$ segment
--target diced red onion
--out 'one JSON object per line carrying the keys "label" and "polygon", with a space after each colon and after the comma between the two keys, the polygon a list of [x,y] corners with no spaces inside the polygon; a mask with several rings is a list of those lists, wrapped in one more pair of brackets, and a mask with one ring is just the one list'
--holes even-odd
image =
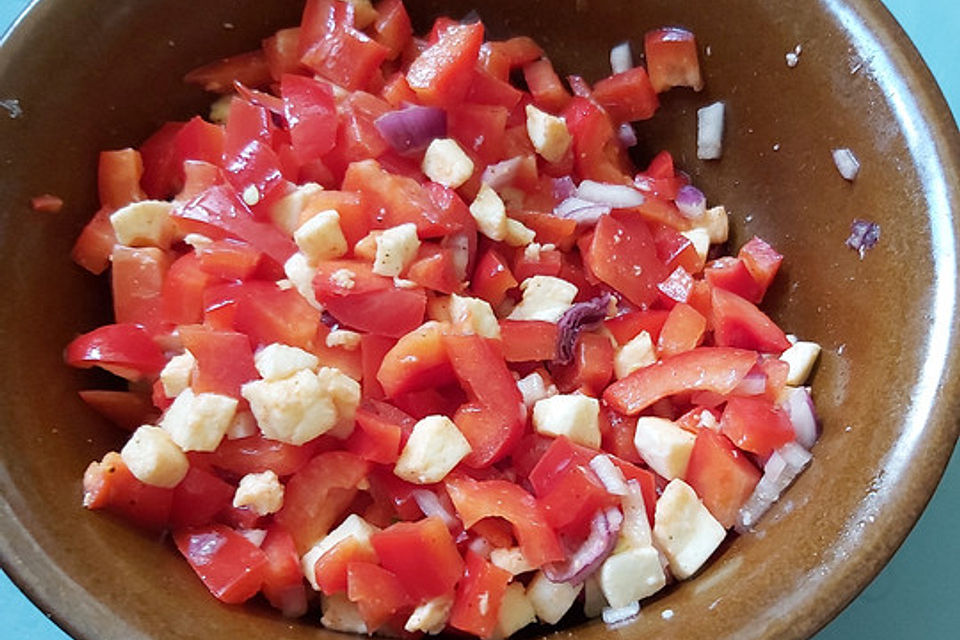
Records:
{"label": "diced red onion", "polygon": [[638,145],[638,140],[635,129],[633,127],[628,121],[620,125],[617,132],[618,138],[623,147],[628,149]]}
{"label": "diced red onion", "polygon": [[818,438],[819,432],[818,423],[814,405],[808,388],[804,387],[789,388],[788,393],[784,406],[789,416],[795,432],[797,442],[808,450],[814,445]]}
{"label": "diced red onion", "polygon": [[447,235],[441,242],[441,246],[451,250],[454,268],[457,276],[460,281],[465,279],[470,260],[471,243],[467,233],[463,231]]}
{"label": "diced red onion", "polygon": [[575,585],[582,583],[587,577],[593,573],[612,552],[616,545],[619,531],[623,520],[622,512],[615,508],[610,508],[596,513],[591,523],[590,532],[581,546],[572,552],[564,562],[548,564],[543,566],[544,575],[552,582],[565,582]]}
{"label": "diced red onion", "polygon": [[875,247],[879,240],[881,230],[879,224],[867,220],[859,219],[854,219],[851,224],[849,237],[846,241],[846,246],[859,252],[861,259],[864,257],[866,251]]}
{"label": "diced red onion", "polygon": [[421,106],[410,106],[403,109],[388,112],[377,118],[373,123],[381,135],[395,151],[402,153],[423,149],[434,139],[444,137],[447,131],[446,113],[443,109]]}
{"label": "diced red onion", "polygon": [[239,529],[236,531],[254,545],[260,548],[267,534],[266,529]]}
{"label": "diced red onion", "polygon": [[767,378],[766,374],[758,368],[755,368],[746,375],[732,393],[736,395],[745,396],[755,396],[763,394],[766,390]]}
{"label": "diced red onion", "polygon": [[724,123],[724,103],[717,102],[697,110],[698,120],[697,153],[698,159],[719,159],[722,155],[722,143]]}
{"label": "diced red onion", "polygon": [[811,454],[799,444],[790,442],[774,452],[766,462],[763,475],[749,498],[739,511],[736,526],[737,531],[742,533],[750,530],[777,500],[809,463],[812,458]]}
{"label": "diced red onion", "polygon": [[627,185],[603,183],[590,180],[583,180],[578,187],[576,195],[580,199],[608,206],[612,208],[632,208],[644,204],[645,198],[639,190]]}
{"label": "diced red onion", "polygon": [[608,292],[604,292],[599,296],[587,301],[574,304],[562,314],[558,322],[557,335],[557,345],[555,362],[559,364],[568,364],[572,361],[576,342],[582,330],[595,327],[605,319],[611,297]]}
{"label": "diced red onion", "polygon": [[604,486],[608,493],[617,496],[625,496],[628,492],[628,488],[623,474],[620,470],[612,461],[609,456],[600,454],[591,459],[589,465]]}
{"label": "diced red onion", "polygon": [[706,210],[706,197],[700,189],[691,185],[684,185],[678,190],[675,203],[680,212],[689,219],[696,220],[702,217]]}
{"label": "diced red onion", "polygon": [[487,185],[496,191],[511,184],[515,178],[524,160],[523,156],[518,156],[487,166],[481,176],[481,182]]}
{"label": "diced red onion", "polygon": [[624,41],[614,46],[610,52],[610,62],[612,73],[617,74],[630,70],[633,66],[633,57],[631,47],[629,41]]}
{"label": "diced red onion", "polygon": [[576,186],[571,176],[567,175],[559,178],[552,178],[552,194],[556,201],[561,202],[575,195],[576,191]]}
{"label": "diced red onion", "polygon": [[431,491],[424,489],[419,489],[411,492],[411,494],[420,509],[426,517],[436,516],[440,518],[452,532],[459,531],[462,527],[461,522],[456,516],[443,506],[436,494]]}
{"label": "diced red onion", "polygon": [[843,178],[848,181],[854,181],[858,174],[860,169],[860,163],[849,148],[840,148],[832,150],[832,157],[838,171]]}
{"label": "diced red onion", "polygon": [[575,196],[571,196],[558,204],[555,208],[553,214],[561,218],[568,219],[572,219],[580,225],[588,226],[596,224],[602,216],[610,213],[612,209],[610,206],[599,204],[579,198]]}
{"label": "diced red onion", "polygon": [[619,608],[606,607],[602,611],[602,618],[605,624],[609,626],[617,626],[627,622],[638,616],[640,612],[640,604],[638,600]]}

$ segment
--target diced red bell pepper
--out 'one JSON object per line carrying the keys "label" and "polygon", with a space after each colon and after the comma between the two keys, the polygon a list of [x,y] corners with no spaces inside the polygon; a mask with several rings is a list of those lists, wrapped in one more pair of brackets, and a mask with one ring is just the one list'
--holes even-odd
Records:
{"label": "diced red bell pepper", "polygon": [[301,62],[319,75],[349,90],[364,89],[390,52],[388,48],[355,29],[353,18],[354,12],[352,4],[327,0],[311,2],[305,7],[300,37]]}
{"label": "diced red bell pepper", "polygon": [[481,66],[477,65],[474,70],[474,76],[465,98],[469,102],[476,104],[498,106],[511,110],[520,102],[523,93],[508,82],[493,76]]}
{"label": "diced red bell pepper", "polygon": [[160,249],[149,247],[136,248],[119,245],[114,246],[112,257],[111,287],[113,296],[114,316],[118,323],[131,323],[140,325],[154,333],[161,331],[164,327],[164,283],[171,261],[170,254]]}
{"label": "diced red bell pepper", "polygon": [[593,88],[593,97],[607,111],[614,122],[630,122],[652,118],[659,106],[659,100],[645,69],[640,66],[611,76],[596,83]]}
{"label": "diced red bell pepper", "polygon": [[546,492],[538,496],[538,500],[543,509],[547,522],[556,530],[584,530],[598,510],[618,504],[619,499],[608,492],[595,473],[582,463],[575,463],[570,465],[557,475]]}
{"label": "diced red bell pepper", "polygon": [[507,291],[517,286],[518,282],[511,271],[507,263],[496,249],[491,247],[478,259],[471,283],[471,289],[474,294],[490,303],[494,307],[499,306],[505,298]]}
{"label": "diced red bell pepper", "polygon": [[448,294],[454,293],[461,290],[462,284],[458,277],[453,250],[425,242],[420,248],[417,259],[407,269],[406,278],[426,288]]}
{"label": "diced red bell pepper", "polygon": [[142,327],[131,324],[107,324],[76,338],[66,347],[65,358],[68,365],[80,368],[100,367],[131,380],[158,374],[167,363],[160,349],[147,332]]}
{"label": "diced red bell pepper", "polygon": [[244,280],[250,277],[256,270],[263,256],[261,252],[245,242],[231,239],[216,240],[210,244],[197,247],[195,252],[199,262],[199,267],[206,273],[225,280]]}
{"label": "diced red bell pepper", "polygon": [[122,150],[110,151],[104,151],[100,153],[98,170],[98,189],[100,202],[102,207],[116,210],[128,204],[145,199],[146,195],[141,188],[140,181],[143,174],[143,163],[140,153],[136,150],[128,148]]}
{"label": "diced red bell pepper", "polygon": [[222,510],[230,506],[235,492],[235,488],[214,474],[197,466],[191,466],[183,480],[174,488],[169,520],[170,526],[174,529],[210,525]]}
{"label": "diced red bell pepper", "polygon": [[456,595],[449,619],[449,626],[480,638],[490,638],[497,627],[501,601],[508,585],[513,577],[511,573],[494,565],[472,551],[466,553],[466,567],[464,576],[457,587]]}
{"label": "diced red bell pepper", "polygon": [[329,84],[319,82],[304,76],[288,74],[282,77],[280,90],[284,107],[284,115],[288,124],[293,147],[302,163],[322,156],[332,149],[336,142],[338,120],[333,91]]}
{"label": "diced red bell pepper", "polygon": [[268,529],[261,548],[267,558],[262,588],[262,592],[271,605],[283,612],[286,617],[297,617],[306,613],[308,606],[302,571],[296,548],[292,536],[280,526],[273,524]]}
{"label": "diced red bell pepper", "polygon": [[381,627],[395,613],[411,604],[411,598],[402,582],[396,574],[373,563],[367,562],[351,562],[347,569],[347,589],[348,599],[356,604],[368,630],[372,632]]}
{"label": "diced red bell pepper", "polygon": [[463,103],[449,108],[447,112],[448,135],[457,140],[466,151],[474,153],[483,163],[490,164],[501,160],[503,156],[505,134],[509,112],[507,108],[495,105]]}
{"label": "diced red bell pepper", "polygon": [[563,256],[561,252],[556,250],[547,250],[541,249],[536,257],[528,256],[525,251],[518,249],[517,256],[514,262],[513,273],[520,282],[537,275],[558,277],[563,267]]}
{"label": "diced red bell pepper", "polygon": [[504,359],[508,362],[552,361],[557,355],[557,325],[554,323],[539,321],[500,320],[502,346]]}
{"label": "diced red bell pepper", "polygon": [[363,334],[361,338],[362,388],[362,396],[367,399],[374,399],[379,400],[385,398],[385,393],[377,380],[376,376],[385,355],[396,343],[397,339],[371,334]]}
{"label": "diced red bell pepper", "polygon": [[679,303],[671,310],[661,331],[658,341],[658,353],[663,359],[693,349],[699,345],[703,338],[706,327],[706,319],[692,307],[683,303]]}
{"label": "diced red bell pepper", "polygon": [[759,298],[761,299],[773,281],[783,260],[783,256],[761,238],[755,236],[740,248],[738,256],[759,286],[760,290]]}
{"label": "diced red bell pepper", "polygon": [[449,331],[449,326],[443,323],[431,322],[423,325],[400,338],[396,345],[386,353],[376,376],[388,397],[392,398],[408,392],[445,385],[455,381],[454,372],[443,341],[443,334]]}
{"label": "diced red bell pepper", "polygon": [[77,393],[84,402],[117,427],[131,432],[141,425],[155,422],[159,416],[154,407],[149,396],[138,392],[106,390],[82,390]]}
{"label": "diced red bell pepper", "polygon": [[646,222],[634,215],[615,213],[600,218],[584,260],[588,268],[595,277],[620,292],[636,305],[647,306],[657,298],[657,286],[668,274],[666,268],[657,256],[654,241]]}
{"label": "diced red bell pepper", "polygon": [[795,439],[795,434],[789,417],[785,411],[765,398],[755,397],[730,397],[720,420],[720,430],[739,448],[764,457],[785,444]]}
{"label": "diced red bell pepper", "polygon": [[347,590],[348,574],[348,567],[351,563],[362,562],[377,563],[378,559],[375,551],[369,545],[359,541],[353,537],[347,537],[336,544],[317,559],[314,568],[315,579],[322,592],[327,595],[342,593]]}
{"label": "diced red bell pepper", "polygon": [[753,303],[758,303],[762,298],[763,292],[761,287],[747,268],[745,263],[742,259],[727,256],[711,261],[704,270],[704,278],[712,287],[732,292]]}
{"label": "diced red bell pepper", "polygon": [[[576,237],[577,224],[574,220],[560,218],[551,214],[540,213],[536,211],[522,212],[511,212],[511,216],[532,230],[536,233],[535,240],[542,244],[553,244],[562,251],[567,251],[571,248]],[[550,207],[551,211],[553,207],[551,203]]]}
{"label": "diced red bell pepper", "polygon": [[373,25],[374,39],[388,49],[387,60],[395,60],[411,41],[413,33],[411,21],[402,0],[382,0],[376,5],[377,17]]}
{"label": "diced red bell pepper", "polygon": [[453,421],[471,446],[471,451],[462,462],[468,467],[478,469],[487,467],[510,452],[517,440],[515,425],[507,422],[502,414],[490,410],[480,403],[469,402],[462,405],[453,416]]}
{"label": "diced red bell pepper", "polygon": [[265,553],[241,534],[223,525],[215,524],[204,527],[184,529],[174,533],[174,540],[178,549],[213,595],[224,603],[235,604],[249,600],[260,590],[268,562]]}
{"label": "diced red bell pepper", "polygon": [[602,449],[628,462],[635,464],[643,463],[643,459],[639,455],[634,443],[634,437],[636,429],[637,418],[620,414],[607,405],[601,405],[599,425],[602,439]]}
{"label": "diced red bell pepper", "polygon": [[424,104],[443,106],[455,104],[465,96],[472,78],[471,70],[476,62],[483,41],[484,29],[482,23],[478,22],[472,24],[456,25],[442,31],[437,41],[419,55],[411,64],[407,71],[407,82]]}
{"label": "diced red bell pepper", "polygon": [[178,329],[184,347],[192,353],[197,361],[191,380],[191,387],[195,393],[213,393],[240,398],[240,388],[244,383],[260,378],[254,364],[253,352],[248,337],[241,333],[214,330],[198,325],[184,325]]}
{"label": "diced red bell pepper", "polygon": [[697,91],[704,87],[699,66],[697,44],[692,32],[676,27],[667,27],[645,33],[644,49],[651,82],[655,92],[660,93],[676,86],[690,87]]}
{"label": "diced red bell pepper", "polygon": [[305,466],[317,453],[322,444],[322,438],[299,446],[268,439],[260,435],[237,439],[224,439],[213,453],[191,453],[191,460],[239,477],[252,473],[261,473],[271,469],[280,477],[286,477],[295,473]]}
{"label": "diced red bell pepper", "polygon": [[482,45],[479,58],[482,66],[493,76],[505,81],[509,79],[510,71],[542,57],[544,52],[532,38],[525,36],[517,36],[504,41],[488,41]]}
{"label": "diced red bell pepper", "polygon": [[575,390],[580,390],[591,395],[599,395],[613,376],[613,365],[615,349],[608,336],[595,332],[581,333],[574,348],[573,359],[569,365],[552,366],[551,372],[558,387],[563,393],[569,393]]}
{"label": "diced red bell pepper", "polygon": [[[408,433],[412,430],[415,420],[400,410],[384,403],[368,403],[356,409],[356,427],[344,445],[348,450],[371,462],[390,465],[396,462],[400,454],[404,432]],[[388,409],[387,413],[378,410],[381,406]]]}
{"label": "diced red bell pepper", "polygon": [[356,192],[330,190],[326,189],[312,195],[301,214],[298,224],[303,224],[306,220],[322,211],[329,210],[336,210],[340,217],[340,226],[349,247],[353,247],[370,232],[370,218],[366,201],[362,193]]}
{"label": "diced red bell pepper", "polygon": [[301,69],[299,51],[300,31],[299,27],[278,30],[274,35],[262,40],[262,49],[273,81],[279,82],[284,74],[293,73]]}
{"label": "diced red bell pepper", "polygon": [[233,90],[235,81],[250,87],[259,87],[267,85],[271,80],[270,69],[263,51],[256,50],[220,59],[192,70],[183,77],[186,83],[200,86],[206,91],[226,94]]}
{"label": "diced red bell pepper", "polygon": [[609,117],[605,111],[592,101],[578,96],[572,99],[564,110],[563,116],[573,137],[573,147],[576,171],[582,179],[590,179],[603,182],[628,184],[632,182],[629,176],[629,164],[616,137],[614,129]]}
{"label": "diced red bell pepper", "polygon": [[383,567],[394,573],[402,582],[410,595],[419,602],[452,592],[463,573],[464,563],[448,528],[439,517],[429,517],[415,522],[399,522],[371,536],[371,541]]}
{"label": "diced red bell pepper", "polygon": [[735,524],[739,510],[750,496],[761,477],[761,472],[730,441],[727,437],[708,428],[700,428],[697,432],[696,439],[683,478],[695,491],[709,511],[725,528],[729,528]]}
{"label": "diced red bell pepper", "polygon": [[662,304],[670,309],[679,303],[685,303],[689,300],[691,292],[694,286],[695,282],[691,276],[682,266],[678,266],[664,281],[658,283],[657,287],[659,291],[659,298]]}
{"label": "diced red bell pepper", "polygon": [[647,331],[653,341],[657,341],[661,330],[665,322],[669,312],[664,310],[642,310],[627,312],[605,321],[604,325],[613,335],[619,344],[623,345],[642,331]]}
{"label": "diced red bell pepper", "polygon": [[83,475],[83,505],[87,508],[93,510],[103,509],[116,514],[137,526],[150,530],[159,531],[167,525],[173,498],[173,490],[146,485],[134,477],[118,453],[112,452],[106,454],[101,462],[91,462]]}
{"label": "diced red bell pepper", "polygon": [[169,324],[193,324],[202,322],[204,311],[204,291],[216,279],[202,268],[197,254],[191,252],[183,255],[171,264],[162,283],[162,318]]}
{"label": "diced red bell pepper", "polygon": [[164,199],[171,197],[179,190],[182,170],[182,164],[178,159],[174,143],[176,136],[186,123],[179,122],[166,122],[139,147],[143,164],[143,172],[140,183],[144,191],[149,198]]}
{"label": "diced red bell pepper", "polygon": [[71,259],[85,269],[96,275],[102,274],[110,264],[110,257],[117,240],[110,219],[113,210],[109,208],[100,208],[84,227],[77,239],[71,251]]}
{"label": "diced red bell pepper", "polygon": [[698,273],[704,268],[704,261],[697,252],[691,240],[679,233],[675,228],[662,224],[655,224],[653,228],[654,238],[657,248],[658,256],[668,269],[675,269],[680,266],[689,273],[694,274]]}
{"label": "diced red bell pepper", "polygon": [[233,321],[236,330],[247,335],[254,346],[261,346],[278,342],[309,350],[317,333],[320,322],[320,312],[312,306],[294,289],[281,289],[272,282],[251,280],[242,284],[242,289],[236,298],[237,306]]}
{"label": "diced red bell pepper", "polygon": [[790,344],[782,330],[765,314],[747,300],[735,294],[714,286],[712,293],[712,315],[715,341],[718,346],[730,346],[772,353],[779,353],[789,348]]}
{"label": "diced red bell pepper", "polygon": [[548,59],[543,58],[528,63],[523,66],[523,74],[529,91],[532,96],[535,105],[551,113],[557,113],[566,107],[567,103],[571,100],[571,96],[563,85],[552,64]]}

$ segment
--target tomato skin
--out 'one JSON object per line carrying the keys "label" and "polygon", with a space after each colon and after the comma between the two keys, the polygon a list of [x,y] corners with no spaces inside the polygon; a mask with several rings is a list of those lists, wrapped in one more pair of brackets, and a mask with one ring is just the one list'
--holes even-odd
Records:
{"label": "tomato skin", "polygon": [[508,362],[552,361],[557,355],[557,325],[554,323],[539,321],[500,320],[502,346],[504,359]]}
{"label": "tomato skin", "polygon": [[695,390],[710,391],[723,395],[733,390],[753,367],[757,360],[756,352],[728,347],[699,347],[662,360],[638,370],[626,377],[613,383],[604,391],[603,399],[619,412],[628,415],[636,415],[660,399],[678,393]]}
{"label": "tomato skin", "polygon": [[714,287],[712,291],[712,311],[715,341],[717,345],[744,348],[770,353],[780,353],[791,346],[782,330],[764,313],[746,299],[720,288]]}
{"label": "tomato skin", "polygon": [[725,528],[729,528],[735,524],[739,510],[752,493],[762,474],[730,441],[727,437],[708,428],[699,428],[696,433],[696,439],[683,478],[695,491],[709,511]]}
{"label": "tomato skin", "polygon": [[511,482],[499,480],[477,481],[465,476],[448,476],[444,483],[457,511],[467,529],[482,518],[494,516],[501,517],[512,524],[521,549],[526,559],[534,566],[538,567],[545,563],[563,560],[564,554],[555,532],[548,523],[542,508],[535,498],[518,485]]}
{"label": "tomato skin", "polygon": [[65,359],[68,365],[80,368],[99,366],[129,379],[157,375],[167,363],[164,355],[145,329],[137,325],[119,323],[105,325],[74,339],[66,348]]}
{"label": "tomato skin", "polygon": [[593,88],[593,97],[607,111],[614,122],[629,122],[650,119],[659,107],[659,100],[644,67],[635,67],[626,71],[611,76],[596,83]]}
{"label": "tomato skin", "polygon": [[150,486],[141,482],[130,472],[119,453],[109,452],[104,456],[103,461],[90,463],[83,476],[83,503],[86,508],[93,510],[103,509],[116,514],[134,525],[148,530],[159,531],[167,525],[169,518],[173,496],[173,490]]}
{"label": "tomato skin", "polygon": [[657,297],[657,286],[668,274],[665,266],[657,256],[652,234],[644,221],[628,214],[616,213],[601,217],[597,225],[592,241],[584,258],[587,267],[594,276],[623,294],[634,304],[644,307],[652,303]]}
{"label": "tomato skin", "polygon": [[377,630],[397,611],[408,606],[412,601],[400,579],[393,573],[371,562],[351,562],[347,567],[347,592],[349,600],[356,603],[369,631]]}
{"label": "tomato skin", "polygon": [[[450,593],[463,574],[464,563],[447,527],[439,517],[429,517],[415,522],[398,522],[371,536],[371,541],[383,567],[396,575],[404,585],[408,593],[417,601],[421,601]],[[430,571],[424,571],[424,567],[430,567]]]}
{"label": "tomato skin", "polygon": [[466,567],[463,579],[458,584],[454,603],[450,614],[449,625],[459,630],[481,638],[491,637],[497,627],[500,605],[507,587],[513,576],[509,572],[494,565],[472,551],[466,553]]}
{"label": "tomato skin", "polygon": [[384,356],[376,377],[389,399],[413,391],[441,386],[455,381],[454,371],[443,342],[443,334],[451,329],[444,323],[427,323],[402,337]]}
{"label": "tomato skin", "polygon": [[437,41],[419,55],[411,64],[407,71],[407,82],[416,93],[423,104],[441,106],[452,105],[462,100],[468,90],[471,79],[470,71],[477,59],[483,41],[484,29],[482,23],[462,25],[458,24],[442,31]]}
{"label": "tomato skin", "polygon": [[240,399],[240,387],[245,383],[260,378],[254,364],[253,354],[248,337],[241,333],[212,330],[198,325],[180,326],[179,331],[184,347],[192,353],[197,361],[191,382],[191,388],[196,393],[215,393]]}
{"label": "tomato skin", "polygon": [[770,455],[774,450],[795,439],[795,433],[789,418],[785,411],[765,398],[755,397],[735,397],[729,398],[720,421],[720,430],[739,448],[764,457]]}
{"label": "tomato skin", "polygon": [[281,610],[286,617],[297,617],[306,613],[308,609],[307,596],[300,562],[292,536],[280,526],[270,525],[261,547],[268,561],[264,573],[262,592],[272,606]]}
{"label": "tomato skin", "polygon": [[267,559],[264,553],[239,533],[223,525],[211,525],[206,527],[185,529],[175,532],[173,537],[178,549],[213,595],[225,603],[234,604],[243,602],[254,596],[262,585]]}
{"label": "tomato skin", "polygon": [[288,74],[282,77],[280,91],[283,101],[285,118],[290,125],[290,134],[294,149],[301,163],[324,155],[335,147],[337,131],[336,107],[331,86],[303,76]]}
{"label": "tomato skin", "polygon": [[685,29],[674,27],[668,27],[645,33],[644,46],[651,83],[656,92],[660,93],[676,86],[686,86],[698,91],[704,87],[699,65],[697,44],[694,35]]}

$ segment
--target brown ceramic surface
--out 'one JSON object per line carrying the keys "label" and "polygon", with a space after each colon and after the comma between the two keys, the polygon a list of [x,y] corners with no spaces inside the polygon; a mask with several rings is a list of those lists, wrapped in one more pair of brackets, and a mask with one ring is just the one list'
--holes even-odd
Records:
{"label": "brown ceramic surface", "polygon": [[[604,74],[609,46],[658,25],[676,23],[692,28],[713,54],[702,59],[708,89],[703,93],[671,92],[657,117],[641,126],[640,160],[665,146],[713,200],[733,211],[734,247],[758,232],[788,257],[769,302],[774,316],[790,331],[821,343],[825,349],[813,386],[826,429],[811,467],[752,535],[734,540],[699,576],[654,600],[635,624],[610,633],[598,622],[575,629],[581,637],[662,638],[801,638],[816,632],[858,593],[898,547],[932,493],[957,437],[958,397],[956,295],[960,144],[950,113],[915,50],[878,2],[865,0],[790,3],[761,0],[483,1],[410,2],[420,28],[441,11],[458,15],[477,5],[493,36],[533,34],[562,70],[595,79]],[[297,21],[301,0],[198,2],[194,0],[45,0],[35,5],[0,49],[0,98],[19,97],[25,114],[19,119],[0,118],[0,261],[7,301],[0,309],[0,490],[0,556],[7,571],[55,621],[78,638],[326,638],[308,620],[288,622],[261,607],[226,607],[213,600],[171,548],[103,515],[80,509],[80,478],[85,465],[119,443],[119,438],[75,396],[93,380],[61,365],[61,349],[75,333],[92,328],[109,317],[104,281],[88,276],[67,259],[71,242],[94,209],[96,151],[139,143],[160,122],[200,111],[209,98],[180,84],[182,73],[201,62],[254,47],[262,36]],[[717,98],[728,103],[725,157],[718,163],[699,163],[694,155],[695,108]],[[870,218],[882,224],[881,244],[863,260],[842,245],[853,217]],[[854,185],[839,179],[828,152],[839,145],[854,149],[864,168]],[[45,192],[60,194],[68,204],[60,215],[29,211],[28,197]],[[800,66],[788,70],[783,55],[798,42],[805,44]]]}

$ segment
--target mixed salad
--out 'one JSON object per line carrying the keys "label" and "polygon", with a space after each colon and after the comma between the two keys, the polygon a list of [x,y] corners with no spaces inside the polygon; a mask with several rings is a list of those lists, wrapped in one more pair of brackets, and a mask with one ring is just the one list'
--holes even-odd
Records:
{"label": "mixed salad", "polygon": [[484,638],[505,638],[531,623],[556,624],[575,608],[613,623],[636,616],[642,599],[697,573],[733,528],[748,530],[809,461],[818,428],[806,380],[820,348],[791,338],[758,308],[783,259],[769,244],[756,236],[727,256],[728,215],[696,189],[664,150],[639,172],[630,162],[638,134],[632,123],[653,117],[663,90],[703,87],[695,35],[677,27],[644,35],[645,66],[636,66],[628,44],[613,48],[613,74],[592,84],[574,75],[562,81],[544,51],[529,37],[487,41],[481,20],[440,18],[418,37],[401,0],[307,0],[300,26],[275,32],[259,50],[215,62],[190,73],[186,79],[222,95],[207,118],[167,123],[138,148],[102,152],[99,167],[100,209],[85,227],[72,252],[77,263],[97,275],[109,270],[115,321],[77,337],[65,350],[70,366],[103,368],[127,382],[123,389],[82,391],[84,401],[131,434],[124,447],[91,464],[83,477],[85,507],[110,511],[149,531],[170,531],[176,547],[215,597],[230,604],[261,596],[289,617],[320,608],[322,625],[342,631],[409,635],[453,630]]}

